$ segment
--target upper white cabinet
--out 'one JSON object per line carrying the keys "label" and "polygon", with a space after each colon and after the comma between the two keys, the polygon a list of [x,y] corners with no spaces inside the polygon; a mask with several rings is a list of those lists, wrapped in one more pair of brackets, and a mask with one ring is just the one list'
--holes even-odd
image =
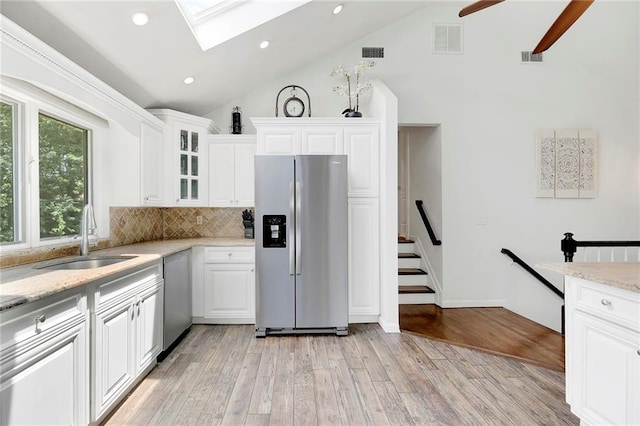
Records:
{"label": "upper white cabinet", "polygon": [[163,164],[163,136],[162,131],[142,122],[141,129],[141,205],[159,205],[162,203],[161,189],[161,172]]}
{"label": "upper white cabinet", "polygon": [[209,205],[215,207],[252,207],[254,203],[254,157],[256,150],[256,142],[255,135],[209,135],[209,160],[208,164],[209,174]]}
{"label": "upper white cabinet", "polygon": [[598,424],[635,425],[640,424],[640,345],[640,294],[573,277],[566,277],[567,332],[566,337],[566,396],[572,410],[581,420],[582,424]]}
{"label": "upper white cabinet", "polygon": [[305,127],[300,130],[301,134],[300,154],[313,155],[344,153],[343,136],[343,131],[341,128],[331,127],[311,127],[309,128]]}
{"label": "upper white cabinet", "polygon": [[212,127],[211,120],[167,109],[153,109],[148,111],[166,123],[163,135],[164,143],[164,177],[161,182],[165,191],[163,204],[170,206],[207,206],[207,200],[207,136]]}
{"label": "upper white cabinet", "polygon": [[344,128],[345,146],[344,153],[348,156],[349,184],[348,192],[350,197],[376,197],[379,192],[379,146],[379,132],[378,127],[370,126],[362,126],[364,127],[348,128]]}
{"label": "upper white cabinet", "polygon": [[348,156],[349,187],[348,192],[349,197],[378,197],[379,191],[379,121],[370,119],[352,119],[336,118],[328,119],[320,118],[316,119],[312,118],[251,118],[257,130],[257,155],[338,154],[344,154]]}

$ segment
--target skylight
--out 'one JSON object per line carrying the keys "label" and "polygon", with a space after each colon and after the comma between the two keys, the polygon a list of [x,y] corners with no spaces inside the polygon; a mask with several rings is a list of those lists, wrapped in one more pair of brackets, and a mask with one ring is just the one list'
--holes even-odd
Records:
{"label": "skylight", "polygon": [[312,0],[289,0],[285,1],[273,0],[175,0],[187,23],[203,51],[207,50],[288,12],[307,3]]}

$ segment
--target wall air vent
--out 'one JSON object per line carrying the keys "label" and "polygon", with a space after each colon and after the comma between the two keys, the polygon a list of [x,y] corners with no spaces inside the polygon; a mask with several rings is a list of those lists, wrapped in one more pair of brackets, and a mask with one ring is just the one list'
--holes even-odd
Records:
{"label": "wall air vent", "polygon": [[362,58],[384,58],[384,48],[382,47],[362,47]]}
{"label": "wall air vent", "polygon": [[433,45],[432,52],[435,54],[459,54],[463,53],[462,24],[434,24],[432,35]]}
{"label": "wall air vent", "polygon": [[521,58],[522,62],[543,62],[543,55],[542,53],[534,54],[530,51],[522,51],[521,54]]}

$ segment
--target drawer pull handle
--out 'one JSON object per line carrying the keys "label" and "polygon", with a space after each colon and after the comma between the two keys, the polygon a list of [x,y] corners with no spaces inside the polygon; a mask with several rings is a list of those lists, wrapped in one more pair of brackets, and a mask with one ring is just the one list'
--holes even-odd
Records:
{"label": "drawer pull handle", "polygon": [[638,348],[637,353],[640,357],[640,349],[639,350]]}
{"label": "drawer pull handle", "polygon": [[231,257],[232,257],[232,253],[228,253],[228,256]]}
{"label": "drawer pull handle", "polygon": [[611,301],[607,299],[602,299],[601,302],[601,304],[605,306],[609,306],[611,305]]}
{"label": "drawer pull handle", "polygon": [[40,333],[42,331],[39,326],[39,324],[44,323],[46,320],[46,315],[44,314],[42,314],[35,318],[35,325],[36,333]]}

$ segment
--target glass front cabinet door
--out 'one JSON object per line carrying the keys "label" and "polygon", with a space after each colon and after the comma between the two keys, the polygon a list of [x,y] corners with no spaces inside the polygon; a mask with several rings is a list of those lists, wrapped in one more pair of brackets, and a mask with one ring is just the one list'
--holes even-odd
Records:
{"label": "glass front cabinet door", "polygon": [[175,164],[179,169],[179,196],[177,200],[178,204],[193,202],[198,205],[202,191],[200,185],[201,179],[199,167],[201,154],[200,150],[203,134],[197,130],[183,128],[179,125],[177,142],[179,147],[179,164]]}

